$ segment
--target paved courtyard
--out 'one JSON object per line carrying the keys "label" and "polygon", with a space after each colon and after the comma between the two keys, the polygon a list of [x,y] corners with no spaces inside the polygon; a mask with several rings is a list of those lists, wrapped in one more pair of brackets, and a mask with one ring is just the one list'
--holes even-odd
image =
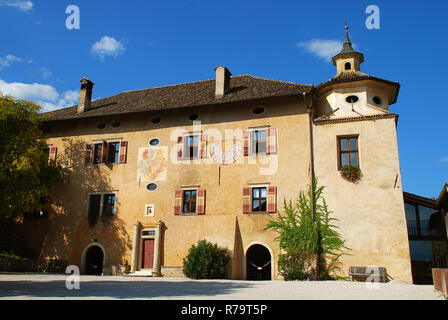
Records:
{"label": "paved courtyard", "polygon": [[255,282],[251,281],[209,280],[197,281],[181,278],[110,277],[80,276],[80,290],[67,290],[66,285],[66,275],[36,274],[0,274],[0,299],[82,299],[139,299],[212,300],[323,300],[369,300],[373,299],[390,300],[444,300],[444,297],[429,285],[420,286],[407,284],[399,281],[394,281],[384,284],[378,284],[373,288],[369,288],[366,283],[338,281],[313,282],[309,281],[299,282],[271,281]]}

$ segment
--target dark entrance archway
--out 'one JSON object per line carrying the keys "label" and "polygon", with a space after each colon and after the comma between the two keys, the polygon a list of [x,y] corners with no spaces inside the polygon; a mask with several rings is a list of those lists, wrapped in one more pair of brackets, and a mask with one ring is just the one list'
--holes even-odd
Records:
{"label": "dark entrance archway", "polygon": [[247,251],[246,256],[246,280],[271,280],[271,264],[272,258],[270,253],[268,249],[264,246],[259,244],[255,244],[250,247]]}
{"label": "dark entrance archway", "polygon": [[88,275],[101,275],[103,270],[104,255],[103,251],[99,246],[95,245],[93,245],[87,250],[85,258],[85,274]]}

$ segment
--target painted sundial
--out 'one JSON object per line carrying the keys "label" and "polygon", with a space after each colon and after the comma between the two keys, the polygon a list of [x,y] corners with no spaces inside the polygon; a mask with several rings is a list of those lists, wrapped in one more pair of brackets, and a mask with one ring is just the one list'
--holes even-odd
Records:
{"label": "painted sundial", "polygon": [[229,165],[234,163],[240,158],[241,154],[242,145],[240,141],[234,140],[235,141],[227,140],[219,141],[211,144],[211,155],[214,161],[219,164],[224,165]]}

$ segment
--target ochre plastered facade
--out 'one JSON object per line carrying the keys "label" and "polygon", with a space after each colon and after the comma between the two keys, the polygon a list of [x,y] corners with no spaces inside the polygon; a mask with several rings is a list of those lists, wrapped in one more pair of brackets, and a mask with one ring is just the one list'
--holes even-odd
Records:
{"label": "ochre plastered facade", "polygon": [[[410,260],[397,139],[397,116],[390,112],[389,106],[397,100],[398,89],[396,83],[363,77],[359,80],[341,81],[320,86],[305,95],[300,94],[163,110],[100,116],[48,122],[51,133],[45,137],[47,144],[58,148],[57,160],[67,171],[65,182],[56,189],[51,213],[42,233],[33,237],[42,243],[35,246],[42,258],[68,259],[70,264],[78,265],[84,270],[86,248],[98,243],[104,252],[104,267],[130,265],[131,272],[142,270],[142,245],[143,231],[150,231],[156,243],[152,275],[181,275],[183,260],[191,246],[199,240],[205,239],[228,248],[233,256],[227,273],[231,279],[246,279],[246,252],[255,244],[265,246],[271,254],[271,279],[280,279],[277,262],[280,252],[277,234],[265,229],[267,222],[277,214],[244,214],[242,188],[259,185],[276,187],[277,210],[282,211],[283,200],[296,200],[300,192],[308,189],[313,169],[320,185],[325,187],[324,196],[347,245],[351,250],[351,255],[344,256],[341,275],[347,276],[349,266],[372,266],[385,267],[392,278],[412,282]],[[243,130],[259,127],[277,129],[277,152],[269,155],[241,156],[234,164],[220,165],[212,160],[210,146],[215,142],[226,140],[243,142]],[[359,147],[359,163],[363,176],[357,184],[342,179],[338,166],[337,138],[345,135],[357,135]],[[165,148],[167,153],[166,177],[152,181],[143,180],[137,173],[140,148],[150,148],[149,141],[155,138],[160,140],[159,148]],[[85,166],[86,144],[105,141],[128,141],[126,163]],[[88,195],[101,192],[116,193],[117,210],[111,223],[106,226],[99,222],[91,228],[87,219]],[[193,161],[177,160],[178,136],[195,132],[208,133],[206,158]],[[190,188],[206,190],[204,215],[178,215],[174,213],[175,191]],[[347,59],[353,59],[355,72],[360,70],[358,53],[347,52],[340,58],[335,57],[338,73]],[[149,204],[154,205],[154,216],[145,216],[145,207]],[[158,184],[157,190],[149,192],[147,186],[151,181]],[[358,101],[352,104],[346,100],[349,95],[357,95]],[[229,90],[216,87],[220,99]],[[192,114],[199,114],[198,123],[187,119]],[[254,114],[253,110],[258,107],[264,108],[263,114]],[[220,79],[216,85],[229,84],[228,79]],[[116,128],[111,127],[111,123],[118,120],[121,125]],[[159,116],[162,122],[155,124],[150,121]],[[97,124],[106,123],[106,128],[98,129]]]}

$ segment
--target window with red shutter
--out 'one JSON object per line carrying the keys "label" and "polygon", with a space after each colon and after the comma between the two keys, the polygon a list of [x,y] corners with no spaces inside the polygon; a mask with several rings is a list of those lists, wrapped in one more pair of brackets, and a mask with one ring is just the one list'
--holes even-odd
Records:
{"label": "window with red shutter", "polygon": [[86,147],[85,164],[87,166],[92,165],[93,163],[93,145],[91,144],[87,144]]}
{"label": "window with red shutter", "polygon": [[120,142],[119,159],[119,163],[126,163],[127,161],[127,156],[128,142],[126,141],[122,141]]}
{"label": "window with red shutter", "polygon": [[250,132],[249,130],[245,130],[244,132],[243,130],[243,141],[244,147],[243,145],[244,152],[244,156],[249,156],[250,140]]}
{"label": "window with red shutter", "polygon": [[277,213],[277,187],[273,186],[256,186],[252,187],[243,187],[243,213],[247,214],[250,213]]}
{"label": "window with red shutter", "polygon": [[268,136],[267,144],[268,142],[267,150],[267,154],[274,154],[278,152],[277,142],[278,140],[277,133],[277,129],[271,128],[267,130]]}
{"label": "window with red shutter", "polygon": [[57,147],[51,147],[49,151],[49,163],[54,165],[55,163],[56,165],[57,151]]}
{"label": "window with red shutter", "polygon": [[102,143],[101,150],[101,154],[100,158],[101,164],[103,164],[107,163],[108,153],[108,145],[107,141],[103,141]]}
{"label": "window with red shutter", "polygon": [[183,157],[183,138],[184,137],[180,136],[178,138],[177,144],[178,150],[177,155],[178,159],[182,159]]}
{"label": "window with red shutter", "polygon": [[251,211],[251,188],[247,187],[244,187],[242,192],[243,198],[243,213],[250,213]]}
{"label": "window with red shutter", "polygon": [[175,198],[174,213],[175,215],[179,215],[181,214],[182,206],[182,190],[176,190],[175,193]]}
{"label": "window with red shutter", "polygon": [[204,215],[205,213],[205,197],[206,193],[205,189],[198,189],[197,192],[197,196],[196,213],[199,215]]}

